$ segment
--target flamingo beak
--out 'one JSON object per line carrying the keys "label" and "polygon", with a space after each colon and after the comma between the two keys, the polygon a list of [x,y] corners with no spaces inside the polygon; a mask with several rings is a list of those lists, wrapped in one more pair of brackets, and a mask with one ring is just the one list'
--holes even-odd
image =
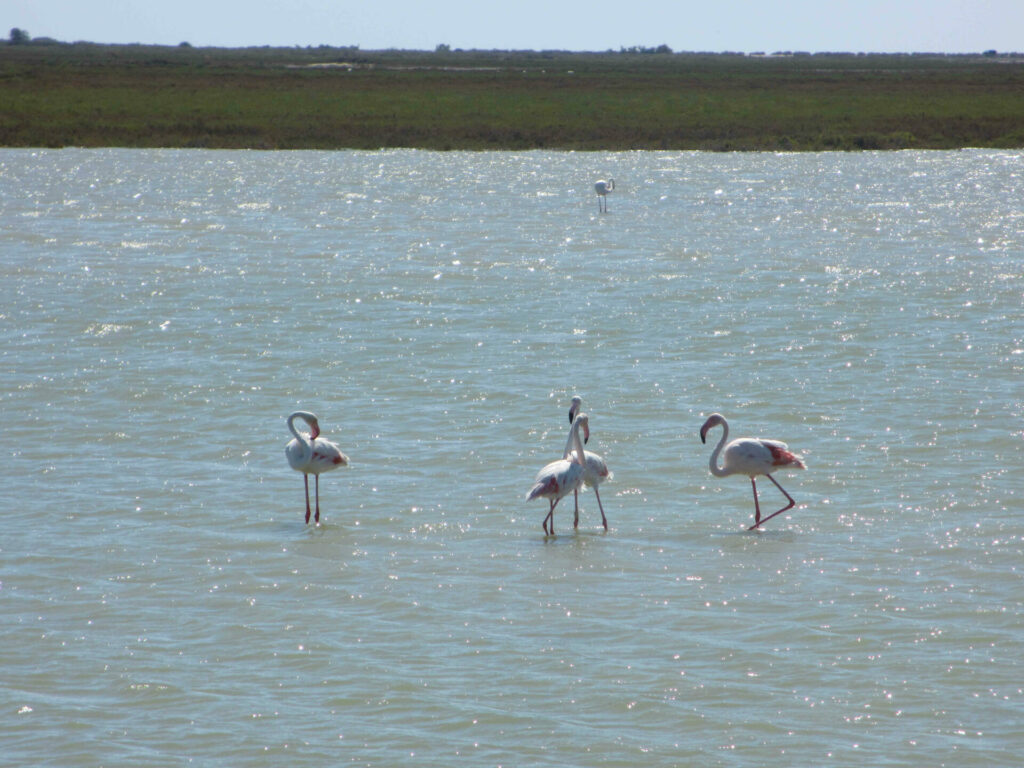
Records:
{"label": "flamingo beak", "polygon": [[310,438],[315,439],[319,436],[320,432],[319,426],[317,422],[314,422],[310,424],[311,430]]}
{"label": "flamingo beak", "polygon": [[590,433],[589,432],[589,426],[586,424],[583,425],[584,435],[584,439],[583,441],[585,445],[589,440]]}
{"label": "flamingo beak", "polygon": [[700,436],[702,443],[706,443],[707,424],[702,426],[700,432]]}

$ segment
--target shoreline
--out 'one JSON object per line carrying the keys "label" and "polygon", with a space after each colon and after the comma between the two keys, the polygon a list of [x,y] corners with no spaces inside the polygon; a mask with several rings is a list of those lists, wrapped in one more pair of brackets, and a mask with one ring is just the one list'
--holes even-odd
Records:
{"label": "shoreline", "polygon": [[0,145],[8,147],[92,147],[290,149],[571,150],[834,151],[1024,147],[1024,57],[1014,54],[903,54],[789,53],[768,55],[643,52],[459,51],[364,51],[349,47],[211,49],[205,47],[38,43],[0,46],[0,100],[8,106],[0,117]]}

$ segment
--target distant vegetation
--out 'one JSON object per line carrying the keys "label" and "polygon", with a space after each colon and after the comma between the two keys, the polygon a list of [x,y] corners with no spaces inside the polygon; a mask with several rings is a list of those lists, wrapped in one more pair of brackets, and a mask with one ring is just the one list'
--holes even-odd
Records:
{"label": "distant vegetation", "polygon": [[356,47],[210,49],[191,46],[116,46],[34,40],[16,28],[0,51],[0,146],[305,148],[568,149],[837,150],[1024,146],[1024,57],[989,51],[975,55],[814,53],[780,52],[770,55],[673,52],[666,46],[591,53],[552,51],[464,51],[442,44],[432,51],[363,51]]}

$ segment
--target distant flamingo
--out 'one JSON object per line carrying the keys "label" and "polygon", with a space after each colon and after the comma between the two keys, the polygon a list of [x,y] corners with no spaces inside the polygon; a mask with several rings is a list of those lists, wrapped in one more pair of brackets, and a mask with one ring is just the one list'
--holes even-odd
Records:
{"label": "distant flamingo", "polygon": [[[583,484],[593,488],[601,513],[604,529],[608,531],[608,525],[597,487],[606,480],[612,479],[613,475],[602,456],[585,449],[584,454],[585,462]],[[573,421],[575,416],[580,410],[582,403],[581,397],[577,395],[572,398],[569,414],[569,421]],[[579,514],[578,501],[579,488],[574,491],[575,510],[574,521],[574,528],[578,527]],[[566,445],[566,458],[572,449],[571,444]]]}
{"label": "distant flamingo", "polygon": [[607,197],[608,193],[614,190],[615,184],[614,179],[598,180],[595,184],[595,190],[599,198],[599,212],[607,213]]}
{"label": "distant flamingo", "polygon": [[[778,441],[755,438],[739,438],[727,444],[729,429],[726,419],[718,413],[712,413],[700,429],[702,443],[706,442],[706,434],[712,427],[721,426],[723,430],[721,439],[711,454],[709,465],[711,473],[717,477],[739,474],[750,476],[755,504],[755,523],[747,530],[754,530],[771,518],[793,507],[796,502],[768,472],[781,468],[806,469],[805,465],[800,457],[790,452],[786,444]],[[788,505],[762,519],[758,499],[755,477],[761,473],[774,483],[789,501]],[[719,468],[717,461],[724,445],[723,465]]]}
{"label": "distant flamingo", "polygon": [[584,453],[578,430],[583,429],[585,438],[589,438],[589,420],[586,414],[580,413],[575,416],[569,435],[569,442],[575,446],[576,452],[566,451],[565,458],[549,463],[540,470],[535,479],[533,486],[527,495],[527,500],[532,500],[539,497],[548,499],[550,504],[549,512],[542,524],[545,534],[554,535],[553,524],[553,511],[559,500],[577,489],[583,481],[584,467],[582,457]]}
{"label": "distant flamingo", "polygon": [[[287,459],[291,468],[304,474],[306,502],[305,522],[308,524],[311,515],[308,484],[308,475],[313,474],[316,478],[316,499],[315,520],[318,524],[320,520],[319,495],[319,474],[348,464],[348,458],[340,449],[338,445],[325,439],[319,438],[320,430],[317,417],[312,413],[305,411],[296,411],[287,418],[288,428],[295,437],[286,446],[285,450]],[[308,437],[297,430],[293,422],[299,417],[310,426],[310,433]]]}

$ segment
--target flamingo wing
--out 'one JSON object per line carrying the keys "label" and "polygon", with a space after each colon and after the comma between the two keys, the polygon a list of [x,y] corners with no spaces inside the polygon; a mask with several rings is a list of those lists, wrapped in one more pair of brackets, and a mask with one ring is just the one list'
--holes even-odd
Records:
{"label": "flamingo wing", "polygon": [[771,455],[772,465],[776,467],[780,467],[791,466],[797,468],[806,468],[801,458],[795,454],[791,452],[786,444],[780,441],[762,439],[761,442]]}
{"label": "flamingo wing", "polygon": [[585,484],[592,487],[597,485],[606,480],[611,479],[613,475],[602,456],[589,451],[585,451],[585,458],[586,464],[585,468],[584,481]]}
{"label": "flamingo wing", "polygon": [[534,485],[528,493],[526,499],[531,500],[540,497],[547,497],[557,495],[559,489],[558,480],[555,475],[549,475],[545,477],[538,477]]}
{"label": "flamingo wing", "polygon": [[312,442],[312,454],[306,472],[313,474],[319,474],[339,466],[344,466],[348,464],[348,458],[335,443],[318,438]]}
{"label": "flamingo wing", "polygon": [[583,480],[583,466],[577,462],[563,459],[548,464],[539,472],[535,479],[534,484],[527,496],[527,501],[540,497],[559,499],[578,488]]}

